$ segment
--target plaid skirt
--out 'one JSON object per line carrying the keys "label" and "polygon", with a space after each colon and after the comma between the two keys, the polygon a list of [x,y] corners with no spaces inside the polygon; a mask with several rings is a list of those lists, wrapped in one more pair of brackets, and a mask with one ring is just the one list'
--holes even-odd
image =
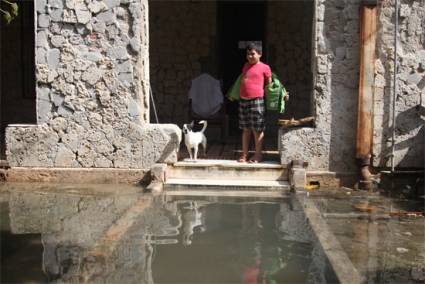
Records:
{"label": "plaid skirt", "polygon": [[240,99],[239,104],[239,128],[244,129],[248,128],[249,129],[253,128],[258,132],[264,131],[265,127],[265,119],[264,117],[265,113],[264,98],[257,98],[249,100]]}

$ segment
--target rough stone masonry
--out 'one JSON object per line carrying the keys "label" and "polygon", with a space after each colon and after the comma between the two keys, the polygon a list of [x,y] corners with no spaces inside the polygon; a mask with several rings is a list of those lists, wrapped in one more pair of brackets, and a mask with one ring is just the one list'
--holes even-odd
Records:
{"label": "rough stone masonry", "polygon": [[[355,153],[359,73],[359,8],[362,0],[316,0],[315,5],[314,48],[314,78],[313,105],[316,127],[290,130],[281,129],[279,142],[281,161],[285,164],[294,159],[308,161],[310,169],[340,172],[352,172],[356,169]],[[424,167],[424,154],[425,75],[424,61],[425,47],[425,0],[401,0],[400,5],[398,39],[398,86],[396,98],[395,167]],[[373,166],[382,167],[390,166],[392,123],[392,111],[391,107],[394,96],[392,89],[393,84],[394,28],[395,17],[394,0],[378,0],[378,22],[375,71],[374,114]]]}
{"label": "rough stone masonry", "polygon": [[37,118],[37,125],[25,126],[20,125],[7,127],[7,154],[9,165],[16,167],[54,167],[147,168],[157,162],[172,162],[177,160],[176,150],[181,139],[181,131],[176,125],[149,125],[149,66],[148,7],[147,0],[107,0],[103,1],[77,0],[41,0],[36,2],[37,19],[36,42]]}

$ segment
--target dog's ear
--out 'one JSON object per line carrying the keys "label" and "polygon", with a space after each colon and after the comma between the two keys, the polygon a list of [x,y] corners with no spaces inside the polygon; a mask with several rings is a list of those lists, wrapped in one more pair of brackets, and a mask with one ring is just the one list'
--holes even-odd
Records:
{"label": "dog's ear", "polygon": [[194,126],[194,121],[192,120],[190,124],[191,128],[195,127]]}

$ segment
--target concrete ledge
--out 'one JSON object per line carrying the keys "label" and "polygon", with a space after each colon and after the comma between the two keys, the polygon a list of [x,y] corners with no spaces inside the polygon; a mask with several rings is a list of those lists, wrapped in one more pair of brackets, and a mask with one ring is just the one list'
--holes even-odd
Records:
{"label": "concrete ledge", "polygon": [[313,201],[307,198],[298,198],[304,209],[304,212],[317,238],[321,245],[323,250],[327,257],[340,283],[345,284],[350,284],[363,283],[363,278],[356,269],[339,242],[331,231],[326,222],[322,217],[321,214],[315,205]]}
{"label": "concrete ledge", "polygon": [[179,179],[169,178],[164,185],[164,190],[168,191],[177,190],[202,190],[200,191],[209,190],[220,190],[226,191],[230,190],[251,191],[289,191],[290,189],[288,182],[284,181],[264,180],[245,180],[213,179]]}
{"label": "concrete ledge", "polygon": [[123,169],[101,168],[82,168],[78,169],[68,168],[32,168],[14,167],[5,171],[5,182],[37,182],[60,183],[87,184],[138,184],[147,174],[149,170],[141,169]]}

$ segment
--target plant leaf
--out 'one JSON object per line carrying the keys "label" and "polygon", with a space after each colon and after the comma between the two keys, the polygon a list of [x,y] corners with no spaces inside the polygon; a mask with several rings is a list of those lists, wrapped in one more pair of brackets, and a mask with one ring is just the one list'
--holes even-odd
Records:
{"label": "plant leaf", "polygon": [[7,12],[4,12],[3,17],[5,20],[8,25],[11,21],[12,19],[12,17],[9,12],[5,11]]}
{"label": "plant leaf", "polygon": [[18,7],[17,3],[12,3],[11,5],[11,9],[12,15],[16,17],[17,16],[18,16],[19,7]]}

